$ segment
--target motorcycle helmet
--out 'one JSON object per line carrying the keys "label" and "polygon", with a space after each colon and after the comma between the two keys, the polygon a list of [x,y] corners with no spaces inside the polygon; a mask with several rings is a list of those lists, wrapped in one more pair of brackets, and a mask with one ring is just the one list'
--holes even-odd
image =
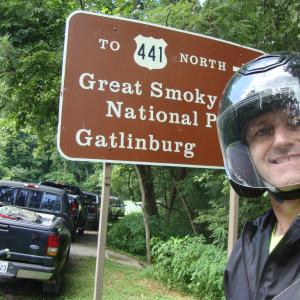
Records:
{"label": "motorcycle helmet", "polygon": [[[267,190],[275,195],[279,199],[292,199],[300,197],[300,181],[290,186],[276,186],[265,178],[259,171],[259,166],[255,165],[250,149],[247,133],[252,120],[269,112],[277,112],[284,116],[289,124],[293,124],[297,129],[300,128],[300,53],[275,53],[261,56],[251,61],[242,67],[232,78],[228,83],[223,93],[219,106],[219,112],[217,122],[218,134],[226,172],[230,180],[232,186],[239,195],[250,197],[258,197]],[[300,135],[300,130],[295,133]]]}

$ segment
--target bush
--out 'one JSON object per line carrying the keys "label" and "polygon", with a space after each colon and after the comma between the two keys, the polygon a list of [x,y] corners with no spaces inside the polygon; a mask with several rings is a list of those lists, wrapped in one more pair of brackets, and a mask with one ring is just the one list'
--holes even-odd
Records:
{"label": "bush", "polygon": [[121,219],[110,228],[107,235],[107,244],[112,247],[126,251],[133,254],[140,255],[145,255],[145,234],[143,218],[142,214],[138,213],[133,213],[128,215]]}
{"label": "bush", "polygon": [[[117,222],[112,225],[108,232],[107,237],[107,244],[112,247],[123,250],[133,254],[146,256],[145,233],[143,215],[140,213],[133,213],[125,216]],[[166,218],[161,218],[156,216],[152,216],[149,220],[149,224],[152,237],[158,237],[162,240],[167,240],[174,234],[175,230],[174,226],[167,224]]]}
{"label": "bush", "polygon": [[204,244],[202,237],[191,237],[187,236],[183,238],[172,238],[165,242],[157,238],[152,239],[152,256],[154,260],[153,274],[156,279],[166,282],[169,287],[178,287],[191,293],[203,300],[220,299],[224,299],[223,290],[223,273],[227,257],[226,252],[212,245]]}

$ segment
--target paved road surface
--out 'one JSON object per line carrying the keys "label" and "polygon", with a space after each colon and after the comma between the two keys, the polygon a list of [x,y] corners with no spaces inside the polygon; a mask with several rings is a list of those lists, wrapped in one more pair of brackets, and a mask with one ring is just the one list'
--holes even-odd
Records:
{"label": "paved road surface", "polygon": [[[97,247],[98,233],[97,231],[85,230],[84,234],[80,236],[77,236],[75,241],[71,245],[70,253],[70,257],[79,256],[90,256],[97,257]],[[144,263],[140,261],[125,255],[110,250],[106,250],[105,255],[106,258],[119,263],[141,269],[145,267]]]}
{"label": "paved road surface", "polygon": [[71,256],[75,255],[82,256],[92,256],[96,257],[97,249],[97,245],[98,233],[97,231],[85,230],[84,234],[82,235],[76,236],[76,240],[71,245],[70,254]]}

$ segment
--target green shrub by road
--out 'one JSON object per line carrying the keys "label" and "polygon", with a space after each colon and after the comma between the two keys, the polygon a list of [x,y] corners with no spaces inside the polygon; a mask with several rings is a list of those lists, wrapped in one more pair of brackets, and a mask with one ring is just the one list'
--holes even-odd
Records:
{"label": "green shrub by road", "polygon": [[170,287],[176,287],[185,290],[194,295],[199,299],[206,300],[224,300],[223,285],[223,275],[225,264],[227,260],[227,253],[212,244],[205,244],[204,239],[199,236],[187,236],[183,238],[177,238],[173,237],[166,241],[162,241],[158,238],[152,238],[152,256],[154,261],[152,274],[159,280],[166,283]]}
{"label": "green shrub by road", "polygon": [[[227,259],[227,252],[221,248],[222,241],[218,246],[207,242],[203,235],[194,236],[192,235],[186,235],[182,236],[184,232],[177,229],[181,223],[175,224],[168,224],[166,218],[151,218],[149,221],[152,237],[151,242],[151,252],[153,264],[152,272],[152,276],[169,287],[176,287],[203,300],[224,300],[223,275],[225,266]],[[107,239],[108,245],[116,250],[120,249],[128,253],[136,255],[145,255],[145,233],[142,214],[132,214],[126,216],[113,225],[109,230]]]}
{"label": "green shrub by road", "polygon": [[[107,242],[108,247],[119,249],[132,254],[142,256],[146,256],[145,230],[144,226],[143,215],[140,213],[133,213],[126,216],[115,223],[108,229]],[[150,229],[152,237],[158,237],[163,240],[166,240],[173,236],[179,236],[183,237],[191,233],[189,227],[191,226],[185,224],[182,216],[179,213],[177,216],[172,222],[165,217],[152,216],[149,220]]]}

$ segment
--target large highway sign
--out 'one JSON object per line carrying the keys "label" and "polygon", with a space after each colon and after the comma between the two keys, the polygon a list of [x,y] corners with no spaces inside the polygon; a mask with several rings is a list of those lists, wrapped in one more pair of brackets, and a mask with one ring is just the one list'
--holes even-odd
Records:
{"label": "large highway sign", "polygon": [[216,130],[216,117],[220,98],[227,81],[241,65],[262,54],[260,51],[209,37],[131,20],[78,11],[69,17],[67,24],[62,80],[58,136],[58,148],[64,157],[75,160],[81,160],[181,166],[218,168],[223,166]]}

